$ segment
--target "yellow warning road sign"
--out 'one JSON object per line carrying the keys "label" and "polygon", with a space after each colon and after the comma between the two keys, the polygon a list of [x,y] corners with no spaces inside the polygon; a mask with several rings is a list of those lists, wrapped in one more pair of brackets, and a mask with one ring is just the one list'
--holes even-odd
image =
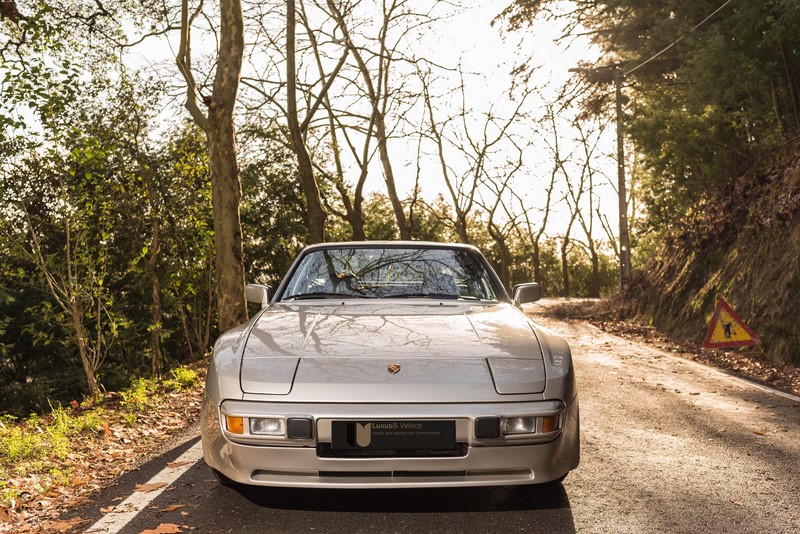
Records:
{"label": "yellow warning road sign", "polygon": [[758,337],[744,322],[736,313],[725,299],[720,296],[717,301],[713,316],[703,345],[706,348],[724,348],[753,345],[758,345],[762,343]]}

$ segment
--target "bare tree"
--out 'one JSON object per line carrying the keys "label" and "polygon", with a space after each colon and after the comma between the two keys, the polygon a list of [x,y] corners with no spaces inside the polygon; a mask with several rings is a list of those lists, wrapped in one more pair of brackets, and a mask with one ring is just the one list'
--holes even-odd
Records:
{"label": "bare tree", "polygon": [[[548,184],[544,190],[545,204],[540,208],[541,214],[541,219],[538,225],[535,225],[530,215],[531,210],[524,207],[526,203],[519,194],[512,192],[521,207],[521,211],[524,222],[524,235],[531,247],[534,276],[534,280],[539,283],[543,283],[541,260],[541,244],[546,232],[553,205],[553,194],[555,189],[556,179],[559,173],[560,165],[560,147],[558,138],[555,134],[551,146],[554,156]],[[544,132],[551,125],[555,127],[553,106],[548,103],[540,132]],[[548,144],[547,138],[543,136],[544,143]],[[522,229],[517,230],[522,234]]]}
{"label": "bare tree", "polygon": [[408,0],[396,0],[386,1],[381,4],[379,34],[372,39],[375,49],[364,39],[358,39],[349,16],[353,6],[332,0],[327,0],[328,9],[339,28],[356,64],[371,111],[369,121],[374,134],[387,191],[399,229],[401,239],[412,239],[412,227],[406,214],[397,189],[395,173],[388,147],[392,132],[386,121],[390,113],[403,114],[396,108],[398,95],[402,92],[399,83],[393,79],[393,66],[402,61],[414,63],[416,59],[404,57],[402,47],[411,32],[432,21],[431,13],[441,1],[433,1],[425,13],[415,11]]}
{"label": "bare tree", "polygon": [[108,249],[102,242],[96,250],[90,251],[92,244],[88,244],[86,237],[89,232],[98,232],[97,228],[90,228],[71,202],[67,186],[59,179],[52,229],[63,232],[64,248],[58,255],[48,254],[43,245],[39,226],[30,213],[24,201],[16,204],[23,216],[25,240],[15,239],[13,235],[8,236],[10,242],[21,256],[35,265],[45,281],[49,293],[63,314],[61,318],[64,328],[77,348],[91,398],[96,399],[101,392],[95,375],[109,351],[116,337],[117,325],[108,305],[108,290],[104,282]]}
{"label": "bare tree", "polygon": [[[215,74],[211,93],[204,95],[193,74],[191,47],[191,30],[193,21],[203,13],[203,1],[190,13],[189,0],[181,0],[181,34],[179,51],[176,60],[187,87],[185,105],[196,124],[206,132],[212,193],[220,328],[223,332],[247,320],[247,310],[244,289],[244,270],[241,226],[239,212],[241,188],[237,158],[234,119],[234,110],[240,79],[244,50],[244,32],[241,0],[220,0],[219,42]],[[201,109],[198,100],[206,106],[206,111]]]}
{"label": "bare tree", "polygon": [[[328,210],[347,222],[352,228],[352,240],[364,240],[365,236],[363,207],[364,201],[363,191],[368,174],[374,123],[374,113],[370,118],[370,122],[363,136],[363,147],[360,151],[348,132],[348,127],[343,123],[341,115],[335,110],[330,97],[330,92],[326,88],[317,100],[323,105],[327,113],[328,131],[335,168],[332,178],[333,184],[340,196],[345,213],[341,213],[329,203],[325,203]],[[307,17],[304,5],[301,1],[301,18],[320,78],[328,89],[349,55],[349,48],[345,47],[338,64],[330,76],[326,74],[319,40]],[[359,169],[359,175],[351,196],[345,176],[344,165],[342,159],[342,148],[339,141],[340,133]],[[309,126],[311,115],[304,123]]]}
{"label": "bare tree", "polygon": [[[440,171],[454,205],[455,217],[455,230],[461,240],[466,243],[471,243],[468,226],[469,215],[475,207],[479,187],[485,178],[490,167],[494,165],[493,158],[504,149],[508,147],[509,142],[514,146],[511,126],[525,118],[524,107],[530,92],[526,90],[518,100],[515,108],[503,118],[498,113],[493,105],[485,112],[481,114],[480,124],[476,127],[471,124],[473,117],[466,105],[466,90],[460,66],[461,75],[460,94],[460,109],[455,116],[437,120],[432,94],[429,73],[420,72],[424,101],[428,114],[428,127],[425,133],[435,144]],[[463,163],[460,168],[450,158],[460,157]]]}
{"label": "bare tree", "polygon": [[[594,176],[596,172],[592,163],[595,158],[595,154],[603,129],[602,125],[592,141],[590,132],[586,133],[580,123],[576,121],[574,125],[579,136],[578,140],[583,154],[582,168],[578,191],[572,182],[567,181],[568,193],[582,229],[586,237],[586,248],[589,254],[592,268],[588,291],[590,297],[596,298],[600,296],[599,254],[597,248],[597,243],[594,235]],[[589,209],[581,209],[579,204],[583,191],[584,185],[589,198]]]}
{"label": "bare tree", "polygon": [[572,152],[565,156],[562,152],[557,118],[552,106],[548,105],[545,119],[548,125],[553,140],[543,137],[543,141],[550,151],[553,160],[551,173],[553,182],[560,173],[566,181],[568,191],[563,197],[570,209],[569,218],[564,232],[561,238],[560,252],[562,283],[562,296],[570,297],[570,282],[568,256],[570,249],[572,228],[578,216],[580,207],[579,203],[585,189],[584,184],[585,166],[581,173],[580,184],[576,193],[572,188],[571,177],[565,165],[571,157]]}
{"label": "bare tree", "polygon": [[136,130],[133,134],[133,157],[139,167],[139,174],[145,186],[145,193],[149,214],[151,232],[147,258],[145,262],[145,270],[150,280],[152,301],[151,310],[152,323],[150,328],[151,342],[151,371],[153,376],[160,376],[163,365],[163,359],[161,343],[162,333],[162,313],[161,290],[160,282],[157,270],[159,260],[161,223],[161,203],[156,194],[153,169],[140,143],[143,127],[141,118],[137,112],[134,118]]}
{"label": "bare tree", "polygon": [[[515,176],[523,167],[523,151],[521,147],[517,147],[517,160],[508,162],[508,170],[501,170],[499,175],[491,178],[487,177],[483,182],[484,187],[479,197],[478,203],[486,213],[487,219],[487,230],[497,247],[499,255],[499,275],[506,288],[511,288],[511,267],[513,263],[513,258],[510,241],[512,236],[517,228],[517,220],[512,214],[505,197],[511,183]],[[504,220],[498,217],[498,210],[502,206],[505,216]]]}
{"label": "bare tree", "polygon": [[[297,175],[305,195],[309,233],[309,240],[313,243],[323,242],[325,238],[325,226],[326,214],[323,208],[317,181],[314,175],[314,168],[306,146],[303,129],[299,121],[297,105],[296,50],[295,36],[296,24],[296,11],[295,0],[287,0],[286,65],[286,72],[287,110],[286,115],[291,140],[297,159],[298,168]],[[313,111],[309,111],[306,121],[310,120]]]}

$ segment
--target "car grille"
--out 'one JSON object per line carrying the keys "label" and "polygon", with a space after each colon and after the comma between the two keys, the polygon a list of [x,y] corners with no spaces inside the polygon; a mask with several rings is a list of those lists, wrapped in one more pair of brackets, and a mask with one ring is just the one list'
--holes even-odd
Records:
{"label": "car grille", "polygon": [[469,446],[465,443],[456,443],[455,449],[363,449],[357,450],[333,449],[330,443],[320,443],[317,447],[317,456],[321,458],[432,458],[455,457],[465,457]]}

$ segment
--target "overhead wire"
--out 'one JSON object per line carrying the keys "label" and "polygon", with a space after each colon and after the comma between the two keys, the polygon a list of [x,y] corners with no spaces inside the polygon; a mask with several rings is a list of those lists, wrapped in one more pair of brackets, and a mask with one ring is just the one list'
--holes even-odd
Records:
{"label": "overhead wire", "polygon": [[682,35],[672,43],[643,62],[631,69],[622,73],[626,76],[634,72],[652,61],[676,45],[689,33],[693,32],[708,21],[734,0],[727,0],[714,11],[704,19],[689,30],[689,31]]}

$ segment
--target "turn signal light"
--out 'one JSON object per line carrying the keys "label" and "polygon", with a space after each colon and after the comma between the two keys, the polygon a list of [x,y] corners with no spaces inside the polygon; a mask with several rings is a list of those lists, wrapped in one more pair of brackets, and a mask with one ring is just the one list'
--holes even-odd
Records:
{"label": "turn signal light", "polygon": [[545,433],[549,432],[553,432],[559,429],[559,415],[553,415],[551,416],[546,416],[542,418],[542,432]]}
{"label": "turn signal light", "polygon": [[230,432],[236,434],[244,434],[244,426],[242,417],[229,416],[225,416],[227,429]]}

